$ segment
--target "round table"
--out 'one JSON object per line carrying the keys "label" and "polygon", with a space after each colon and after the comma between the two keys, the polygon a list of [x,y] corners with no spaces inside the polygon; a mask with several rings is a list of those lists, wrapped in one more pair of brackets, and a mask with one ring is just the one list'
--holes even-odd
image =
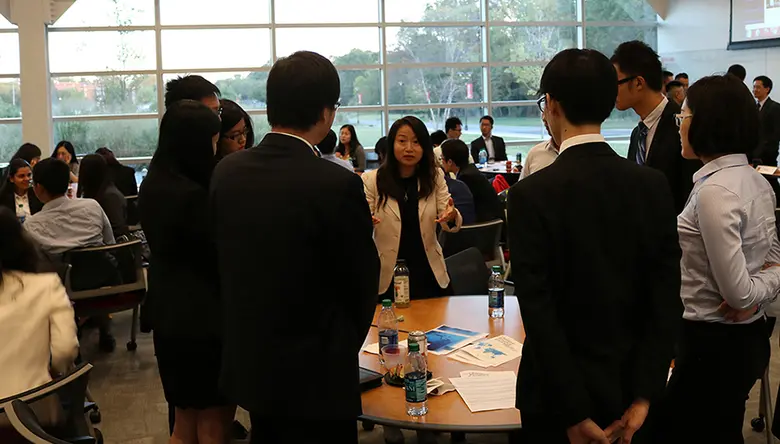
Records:
{"label": "round table", "polygon": [[[457,392],[453,391],[440,396],[429,396],[428,401],[429,412],[424,416],[416,418],[407,415],[405,407],[405,393],[403,389],[384,384],[380,387],[362,393],[363,414],[360,419],[374,423],[403,429],[477,433],[506,432],[520,429],[520,415],[517,409],[509,409],[472,413]],[[409,308],[395,308],[397,315],[406,318],[399,325],[399,341],[407,338],[406,332],[417,330],[427,331],[444,324],[480,332],[488,332],[490,337],[505,334],[523,343],[525,336],[517,300],[514,296],[505,296],[505,318],[493,319],[488,316],[488,296],[456,296],[435,299],[413,300]],[[428,364],[434,378],[441,378],[448,383],[450,377],[459,377],[462,370],[505,371],[517,372],[520,359],[516,359],[497,367],[482,368],[428,353]],[[381,372],[377,355],[361,352],[359,358],[362,367]],[[377,342],[377,329],[372,327],[363,345]],[[382,307],[378,306],[375,313],[374,321]]]}
{"label": "round table", "polygon": [[489,177],[493,177],[500,174],[506,179],[510,186],[517,182],[520,178],[522,172],[506,171],[506,162],[496,162],[477,169],[482,173],[482,174]]}

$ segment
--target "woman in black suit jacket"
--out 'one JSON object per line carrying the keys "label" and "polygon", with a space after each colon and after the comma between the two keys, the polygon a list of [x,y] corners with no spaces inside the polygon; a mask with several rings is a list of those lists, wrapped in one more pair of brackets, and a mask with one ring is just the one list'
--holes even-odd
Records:
{"label": "woman in black suit jacket", "polygon": [[24,218],[28,217],[36,213],[42,209],[43,205],[37,197],[31,187],[32,179],[32,168],[28,162],[20,158],[12,159],[7,168],[7,177],[0,190],[0,206],[6,207],[15,212],[17,218],[23,222]]}
{"label": "woman in black suit jacket", "polygon": [[127,201],[120,191],[116,188],[108,172],[108,166],[103,157],[97,154],[89,154],[82,159],[79,175],[78,197],[94,199],[100,204],[110,222],[115,238],[129,234],[127,219]]}
{"label": "woman in black suit jacket", "polygon": [[166,400],[176,409],[172,440],[185,442],[226,442],[227,430],[235,408],[219,392],[218,385],[222,352],[220,303],[215,244],[208,221],[208,193],[220,129],[220,120],[216,114],[200,102],[184,100],[170,106],[162,119],[158,146],[139,194],[140,219],[151,251],[148,285],[147,307],[154,334],[155,351]]}
{"label": "woman in black suit jacket", "polygon": [[123,165],[117,160],[113,152],[106,147],[101,147],[94,153],[101,155],[105,160],[108,166],[108,172],[111,179],[116,187],[125,197],[138,195],[138,187],[135,175],[135,170],[131,167]]}

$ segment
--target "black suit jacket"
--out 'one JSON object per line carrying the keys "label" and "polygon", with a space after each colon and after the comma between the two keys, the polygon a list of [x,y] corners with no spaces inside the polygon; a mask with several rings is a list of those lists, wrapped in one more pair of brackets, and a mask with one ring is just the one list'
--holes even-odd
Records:
{"label": "black suit jacket", "polygon": [[119,164],[109,164],[109,174],[117,189],[125,196],[134,196],[138,195],[138,188],[134,169],[130,167]]}
{"label": "black suit jacket", "polygon": [[[258,146],[226,157],[218,164],[212,182],[211,197],[224,302],[225,334],[221,382],[226,395],[253,414],[285,418],[354,419],[361,413],[358,354],[369,329],[375,308],[379,274],[379,258],[373,239],[373,224],[360,177],[338,165],[315,156],[308,144],[290,136],[269,132]],[[284,380],[298,383],[280,383],[282,375]]]}
{"label": "black suit jacket", "polygon": [[[15,213],[16,211],[16,203],[14,195],[13,187],[10,183],[9,186],[0,188],[0,205],[9,209]],[[28,200],[30,208],[31,214],[35,214],[42,209],[43,205],[37,197],[32,188],[27,189]]]}
{"label": "black suit jacket", "polygon": [[602,428],[621,418],[625,409],[638,397],[653,401],[664,389],[682,310],[679,294],[681,251],[678,242],[676,215],[668,183],[658,171],[641,167],[620,157],[604,142],[567,147],[552,165],[515,184],[509,192],[508,238],[512,256],[512,266],[526,337],[517,383],[517,405],[522,414],[524,427],[532,428],[543,422],[558,433],[590,416]]}
{"label": "black suit jacket", "polygon": [[497,194],[490,182],[473,164],[470,164],[460,170],[456,178],[467,185],[473,195],[476,219],[476,223],[484,222],[499,219],[504,219],[503,207]]}
{"label": "black suit jacket", "polygon": [[[683,210],[693,187],[692,177],[695,172],[703,166],[699,160],[687,160],[682,157],[682,146],[678,128],[676,124],[674,115],[681,112],[680,106],[670,100],[664,109],[661,117],[658,122],[645,164],[650,167],[661,171],[666,177],[672,192],[674,200],[674,206],[678,215]],[[635,163],[639,144],[638,127],[632,131],[627,159]]]}
{"label": "black suit jacket", "polygon": [[777,166],[778,149],[780,145],[780,104],[768,97],[759,113],[760,119],[760,132],[759,145],[753,154],[751,161],[755,159],[760,159],[761,164]]}
{"label": "black suit jacket", "polygon": [[[495,136],[491,136],[495,154],[495,161],[507,161],[506,146],[503,138]],[[479,151],[487,146],[486,145],[484,140],[481,136],[471,142],[471,155],[475,162],[479,160]]]}

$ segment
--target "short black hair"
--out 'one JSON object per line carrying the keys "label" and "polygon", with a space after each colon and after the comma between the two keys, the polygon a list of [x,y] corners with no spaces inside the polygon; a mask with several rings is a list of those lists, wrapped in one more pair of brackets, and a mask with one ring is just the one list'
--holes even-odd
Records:
{"label": "short black hair", "polygon": [[745,67],[740,64],[733,64],[728,68],[727,73],[728,74],[734,75],[742,81],[746,80],[747,73]]}
{"label": "short black hair", "polygon": [[306,131],[317,124],[322,118],[324,109],[328,108],[333,109],[339,101],[340,89],[340,79],[335,66],[326,58],[319,54],[308,51],[299,51],[285,58],[279,59],[273,66],[268,76],[267,85],[267,116],[271,127],[283,127]]}
{"label": "short black hair", "polygon": [[440,130],[435,130],[430,136],[431,140],[434,147],[439,146],[446,140],[447,140],[447,135],[444,131]]}
{"label": "short black hair", "polygon": [[445,122],[445,131],[455,130],[459,124],[462,126],[462,121],[457,117],[449,117]]}
{"label": "short black hair", "polygon": [[671,90],[671,89],[679,87],[679,88],[683,88],[684,86],[681,82],[677,80],[673,80],[673,81],[668,82],[666,86],[667,91]]}
{"label": "short black hair", "polygon": [[674,77],[674,74],[670,71],[666,70],[663,70],[662,73],[663,80],[664,79],[668,77]]}
{"label": "short black hair", "polygon": [[200,101],[205,98],[216,94],[219,97],[221,93],[218,87],[201,76],[197,75],[188,75],[183,77],[180,76],[166,83],[166,90],[164,100],[165,107],[167,108],[172,104],[178,101],[187,99],[189,100]]}
{"label": "short black hair", "polygon": [[568,121],[574,125],[591,124],[600,124],[609,117],[615,105],[618,89],[616,71],[608,59],[598,51],[586,49],[568,49],[557,54],[545,67],[540,83],[540,94],[549,94],[551,98],[559,102]]}
{"label": "short black hair", "polygon": [[448,160],[452,160],[458,168],[465,168],[469,163],[469,149],[464,141],[457,139],[450,139],[443,142],[441,146],[442,150],[442,159],[445,163]]}
{"label": "short black hair", "polygon": [[494,124],[494,120],[490,115],[486,115],[480,118],[480,125],[482,120],[487,120],[489,121],[491,126],[495,125]]}
{"label": "short black hair", "polygon": [[333,154],[338,141],[338,139],[334,131],[331,128],[326,135],[323,140],[316,145],[317,147],[323,155]]}
{"label": "short black hair", "polygon": [[701,78],[689,88],[687,94],[687,103],[693,115],[688,134],[688,140],[697,156],[707,156],[738,153],[749,154],[759,145],[759,114],[752,94],[736,76],[731,75],[719,76]]}
{"label": "short black hair", "polygon": [[767,88],[771,91],[773,87],[773,83],[771,79],[764,75],[763,75],[756,77],[754,80],[754,82],[758,81],[762,82],[762,85]]}
{"label": "short black hair", "polygon": [[662,70],[662,65],[658,55],[650,46],[643,42],[635,40],[623,43],[617,47],[611,58],[611,62],[617,65],[622,72],[628,76],[641,76],[650,89],[654,91],[660,92],[664,84],[664,80],[666,76],[674,76],[670,72]]}
{"label": "short black hair", "polygon": [[379,162],[383,162],[388,150],[388,146],[387,137],[383,136],[378,139],[375,145],[375,153],[377,154]]}
{"label": "short black hair", "polygon": [[60,196],[65,194],[68,189],[70,181],[70,167],[64,162],[55,158],[44,159],[37,163],[33,169],[33,173],[34,183],[43,187],[47,192],[53,196]]}
{"label": "short black hair", "polygon": [[687,73],[683,72],[682,73],[678,73],[675,77],[675,80],[684,79],[689,79],[689,75]]}

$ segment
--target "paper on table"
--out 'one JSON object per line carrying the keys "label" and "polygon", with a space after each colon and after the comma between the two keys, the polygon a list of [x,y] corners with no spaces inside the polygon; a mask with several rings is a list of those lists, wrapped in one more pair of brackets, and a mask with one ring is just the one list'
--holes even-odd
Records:
{"label": "paper on table", "polygon": [[522,353],[523,344],[510,337],[505,335],[501,335],[493,338],[484,339],[467,346],[462,349],[459,353],[466,353],[480,362],[488,364],[486,365],[476,364],[484,367],[489,366],[498,366],[520,357]]}
{"label": "paper on table", "polygon": [[448,358],[471,365],[479,366],[484,368],[491,367],[491,363],[478,360],[471,355],[463,351],[457,351],[447,355]]}
{"label": "paper on table", "polygon": [[482,333],[454,327],[446,325],[442,325],[434,329],[426,332],[427,342],[427,349],[431,354],[442,355],[448,354],[476,340],[486,337],[488,333]]}
{"label": "paper on table", "polygon": [[471,412],[476,412],[503,409],[510,409],[515,407],[516,393],[515,389],[516,379],[514,372],[488,372],[468,371],[461,373],[461,378],[450,378],[451,382],[459,393]]}
{"label": "paper on table", "polygon": [[[378,355],[379,353],[379,342],[375,343],[369,344],[363,347],[362,351],[369,353]],[[406,346],[407,346],[407,340],[403,340],[399,342],[399,345]]]}
{"label": "paper on table", "polygon": [[757,171],[762,174],[769,175],[773,175],[777,171],[777,167],[762,165],[757,166]]}

